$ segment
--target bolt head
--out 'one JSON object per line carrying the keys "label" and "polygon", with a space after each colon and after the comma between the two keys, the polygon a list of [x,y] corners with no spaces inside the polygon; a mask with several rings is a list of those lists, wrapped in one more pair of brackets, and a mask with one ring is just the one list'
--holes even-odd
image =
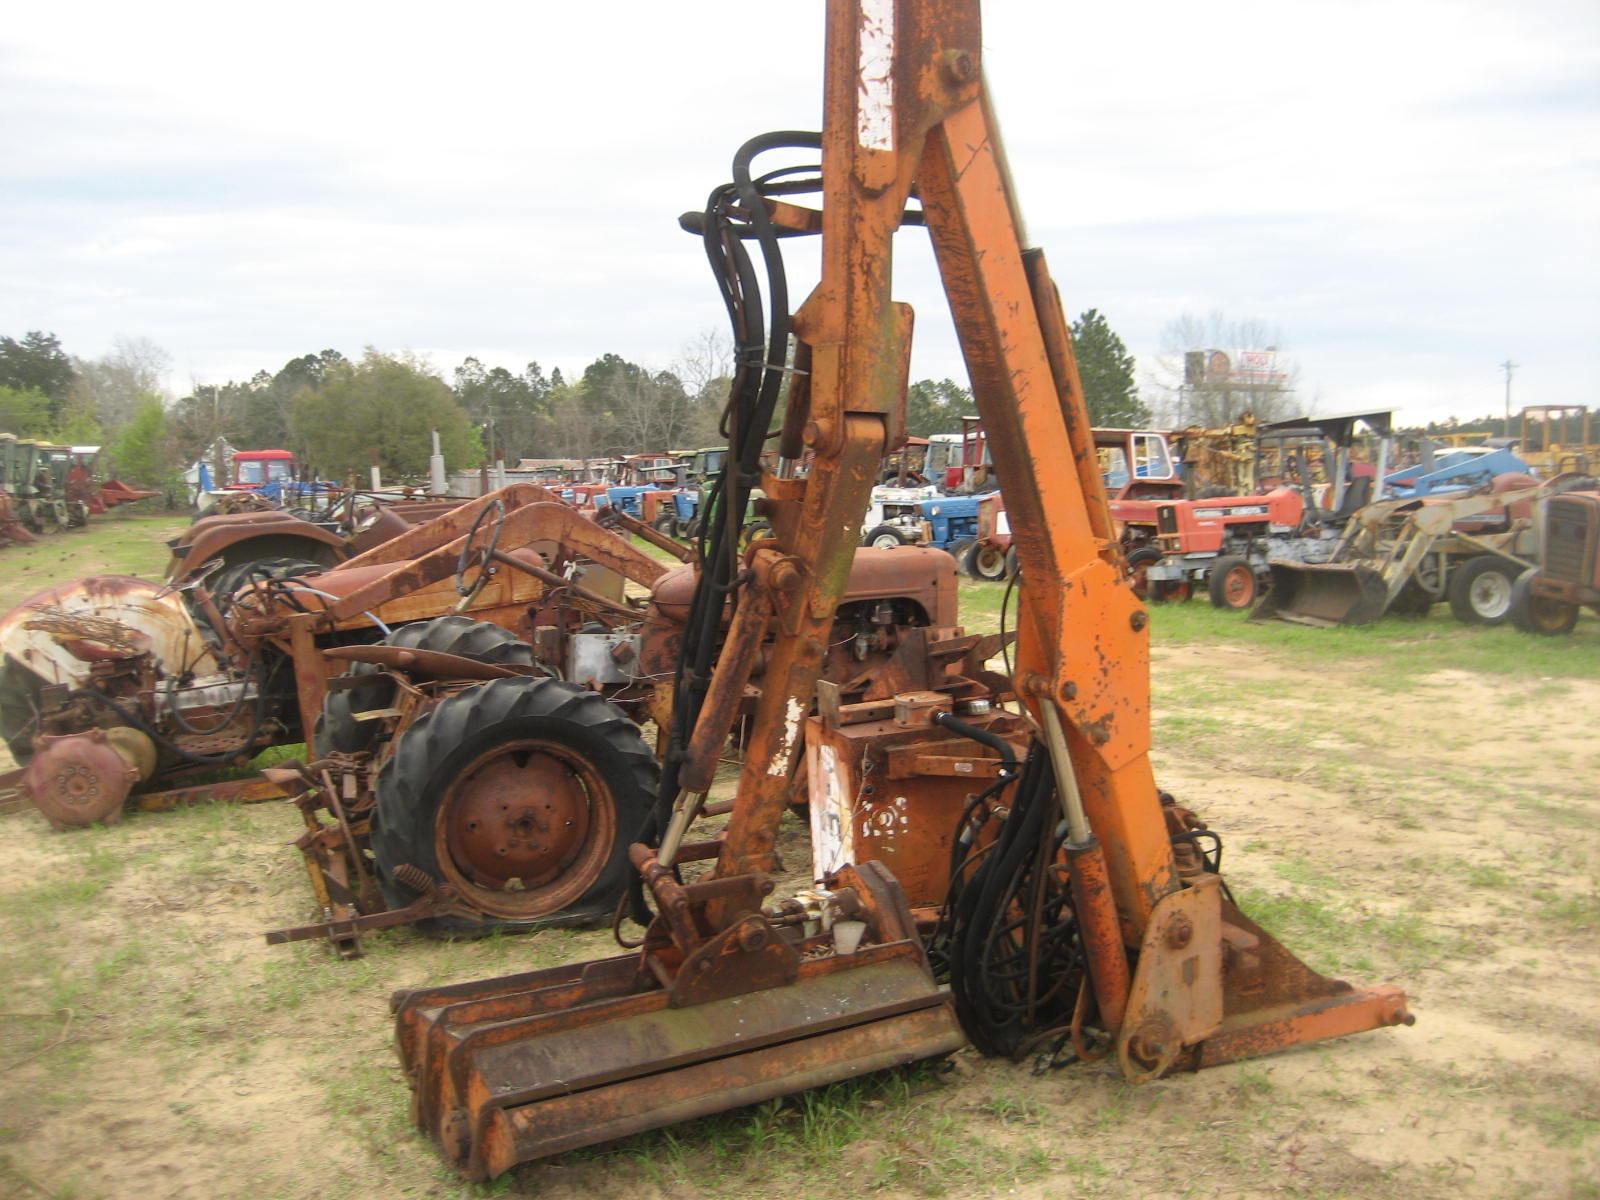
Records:
{"label": "bolt head", "polygon": [[1193,938],[1194,932],[1193,924],[1186,915],[1178,914],[1169,926],[1166,935],[1166,940],[1168,947],[1175,950],[1182,949],[1190,944]]}
{"label": "bolt head", "polygon": [[944,62],[945,77],[953,84],[960,85],[971,82],[977,75],[977,65],[972,55],[965,50],[956,50],[947,53]]}

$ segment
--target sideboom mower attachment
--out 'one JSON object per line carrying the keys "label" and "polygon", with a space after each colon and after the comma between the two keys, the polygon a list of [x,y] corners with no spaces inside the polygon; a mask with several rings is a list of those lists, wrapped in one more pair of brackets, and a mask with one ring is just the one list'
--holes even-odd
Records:
{"label": "sideboom mower attachment", "polygon": [[706,899],[730,892],[724,879],[682,886],[659,876],[652,883],[664,910],[639,953],[475,983],[397,993],[392,999],[401,1058],[413,1088],[413,1117],[455,1167],[474,1180],[493,1178],[515,1164],[954,1051],[966,1040],[932,973],[900,890],[880,867],[847,868],[809,901],[785,901],[774,916],[752,911],[684,957],[668,932],[670,925],[701,924]]}

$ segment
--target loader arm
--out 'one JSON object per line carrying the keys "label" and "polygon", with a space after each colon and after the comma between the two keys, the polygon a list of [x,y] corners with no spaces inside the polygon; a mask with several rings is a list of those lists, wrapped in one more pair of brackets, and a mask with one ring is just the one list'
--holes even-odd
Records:
{"label": "loader arm", "polygon": [[[688,633],[656,816],[630,854],[654,913],[636,955],[394,997],[398,1039],[417,1095],[416,1118],[469,1177],[490,1177],[516,1162],[949,1051],[964,1040],[952,1011],[981,1049],[1012,1053],[1065,1017],[1038,996],[1078,996],[1071,1037],[1104,1036],[1134,1081],[1408,1019],[1404,995],[1393,988],[1361,989],[1317,975],[1239,912],[1188,837],[1194,826],[1157,792],[1150,761],[1148,624],[1118,552],[1063,310],[1041,253],[1028,249],[983,79],[981,28],[976,0],[829,0],[822,133],[763,135],[740,148],[730,183],[684,225],[703,237],[741,348],[727,419],[731,441]],[[1026,761],[972,799],[999,831],[975,874],[1013,860],[1033,891],[971,886],[940,915],[954,1002],[939,988],[901,888],[879,862],[848,865],[792,899],[772,903],[773,843],[791,797],[828,638],[881,459],[903,446],[912,311],[890,294],[896,230],[927,225],[1005,497],[1021,566],[1021,619],[1013,685],[1034,731]],[[706,748],[723,745],[762,644],[772,643],[729,821],[721,836],[692,841]],[[897,697],[884,737],[1005,742],[950,695],[924,691]],[[998,1035],[975,1009],[963,963],[986,969],[973,945],[1010,952],[1028,981],[1025,1016]],[[789,319],[779,237],[821,234],[821,280]],[[732,549],[746,494],[759,483],[772,533],[741,553]],[[752,166],[773,149],[820,150],[820,172]],[[782,376],[790,380],[775,462],[757,474]],[[899,823],[915,819],[919,783],[896,782]],[[1049,937],[1017,938],[1005,932],[1049,909]],[[837,781],[824,744],[809,768]],[[820,211],[795,198],[820,192]]]}

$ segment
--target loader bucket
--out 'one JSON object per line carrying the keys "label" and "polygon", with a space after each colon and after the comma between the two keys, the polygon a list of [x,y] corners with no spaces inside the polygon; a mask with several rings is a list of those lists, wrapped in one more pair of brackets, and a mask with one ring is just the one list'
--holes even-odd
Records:
{"label": "loader bucket", "polygon": [[1250,614],[1250,620],[1276,619],[1319,626],[1368,624],[1381,618],[1388,607],[1387,583],[1379,572],[1367,566],[1346,564],[1271,563],[1271,585]]}
{"label": "loader bucket", "polygon": [[640,959],[629,955],[451,987],[397,993],[393,1000],[400,1054],[413,1090],[413,1119],[458,1170],[472,1180],[488,1180],[524,1162],[951,1052],[966,1042],[944,992],[934,985],[919,944],[902,942],[801,963],[795,979],[701,1003],[677,1005],[666,987],[641,983]]}

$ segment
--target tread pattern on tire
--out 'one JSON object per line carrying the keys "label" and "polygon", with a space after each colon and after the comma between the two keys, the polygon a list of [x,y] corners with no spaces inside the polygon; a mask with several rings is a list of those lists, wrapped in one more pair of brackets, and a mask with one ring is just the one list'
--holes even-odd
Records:
{"label": "tread pattern on tire", "polygon": [[608,917],[628,879],[627,848],[656,796],[660,767],[634,723],[602,696],[571,683],[543,678],[498,679],[472,686],[443,700],[404,731],[377,776],[371,842],[386,903],[396,908],[412,903],[418,894],[390,876],[393,869],[407,862],[442,880],[433,844],[434,815],[445,788],[439,776],[474,735],[506,722],[534,719],[565,723],[586,745],[571,746],[590,759],[606,781],[616,805],[616,843],[594,884],[580,898],[558,913],[527,921],[491,917],[434,917],[418,923],[419,930],[439,934],[486,933],[498,929],[521,929],[580,923]]}
{"label": "tread pattern on tire", "polygon": [[1521,632],[1532,635],[1549,637],[1566,636],[1575,628],[1579,613],[1579,606],[1573,605],[1561,610],[1557,621],[1548,625],[1540,620],[1535,611],[1536,598],[1531,594],[1531,583],[1538,574],[1540,568],[1530,567],[1519,574],[1513,582],[1512,598],[1509,614],[1510,623]]}
{"label": "tread pattern on tire", "polygon": [[[500,626],[457,614],[404,625],[383,639],[381,644],[453,654],[500,666],[535,666],[533,648]],[[319,756],[329,752],[354,753],[369,749],[379,728],[375,722],[357,722],[355,714],[389,705],[393,695],[393,683],[382,678],[368,685],[328,693],[315,736],[315,749]],[[375,674],[379,668],[369,663],[354,663],[346,673],[354,675]]]}
{"label": "tread pattern on tire", "polygon": [[32,727],[38,699],[39,683],[37,676],[19,664],[8,659],[0,667],[0,732],[17,764],[26,764],[32,757]]}

